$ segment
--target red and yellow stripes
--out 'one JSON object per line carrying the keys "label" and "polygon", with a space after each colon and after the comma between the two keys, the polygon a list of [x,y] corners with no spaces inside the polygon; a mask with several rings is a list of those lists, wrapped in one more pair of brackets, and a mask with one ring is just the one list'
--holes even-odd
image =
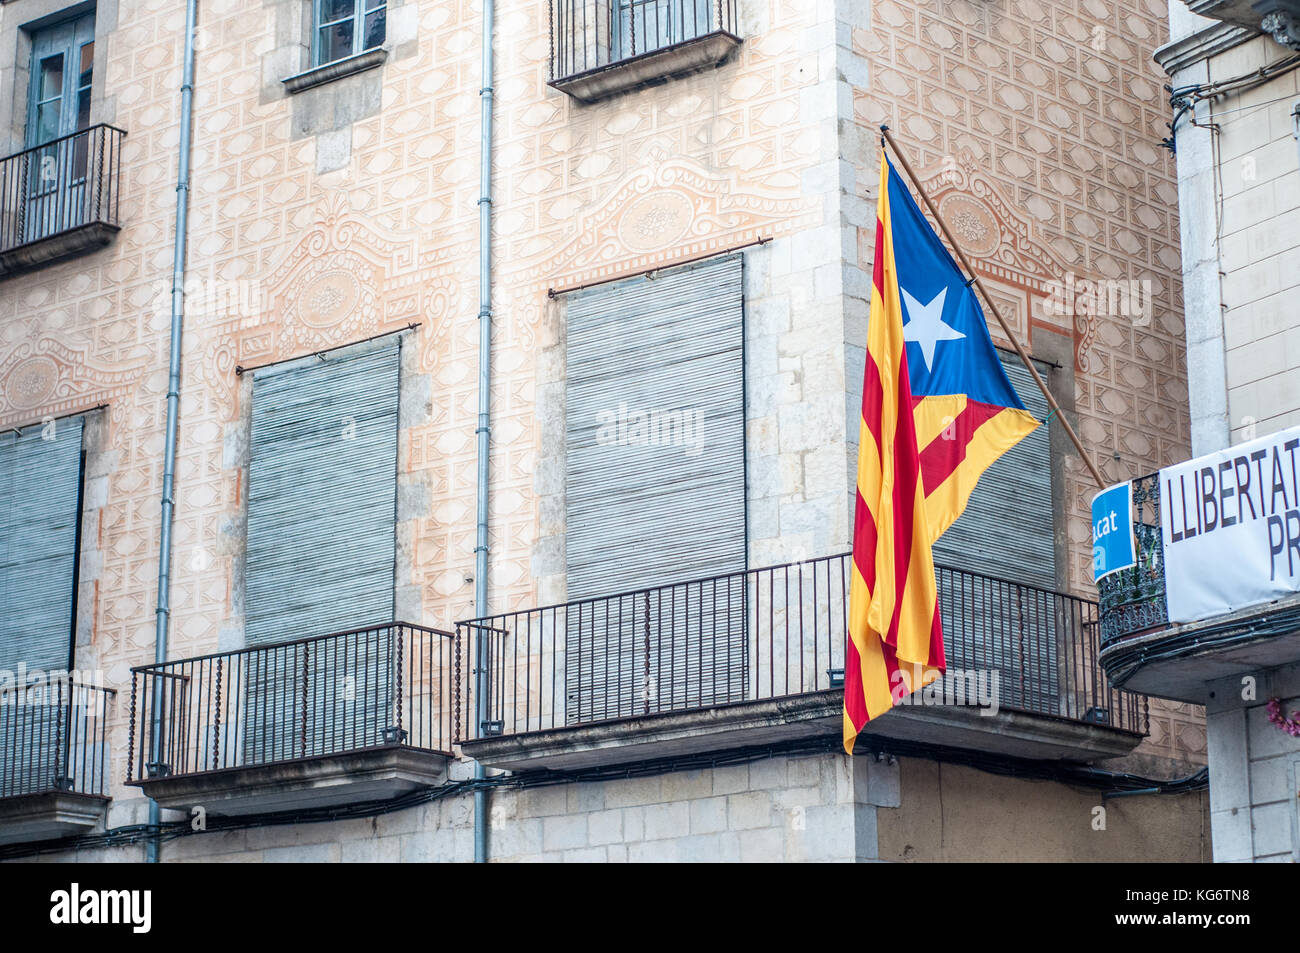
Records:
{"label": "red and yellow stripes", "polygon": [[1003,407],[971,400],[965,395],[914,397],[914,417],[919,445],[931,544],[938,539],[961,515],[980,477],[989,466],[1039,425],[1037,420],[1025,410]]}
{"label": "red and yellow stripes", "polygon": [[[882,155],[875,258],[862,409],[845,683],[844,744],[850,754],[861,726],[890,709],[895,701],[916,689],[914,673],[919,672],[922,686],[940,675],[945,664],[931,544],[935,536],[931,528],[924,470],[908,374],[901,305],[891,235],[888,190],[888,166]],[[927,417],[927,447],[939,435]],[[961,463],[949,468],[950,476],[958,475]]]}

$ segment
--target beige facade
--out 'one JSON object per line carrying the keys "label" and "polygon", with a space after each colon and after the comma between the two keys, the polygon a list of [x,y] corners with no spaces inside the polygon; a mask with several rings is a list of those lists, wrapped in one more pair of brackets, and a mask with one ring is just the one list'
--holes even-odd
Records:
{"label": "beige facade", "polygon": [[[1051,364],[1050,385],[1108,478],[1126,479],[1189,455],[1174,158],[1159,146],[1167,116],[1153,51],[1167,32],[1162,5],[1039,0],[824,3],[741,0],[741,47],[725,64],[587,105],[548,87],[548,3],[500,0],[496,13],[490,610],[515,610],[564,600],[563,464],[555,459],[567,289],[745,248],[748,556],[754,567],[846,551],[874,232],[879,123],[887,122],[915,162],[1032,355]],[[282,81],[307,69],[303,0],[275,0],[256,6],[213,0],[200,10],[169,656],[181,659],[245,646],[243,565],[250,382],[239,370],[285,361],[389,332],[405,331],[399,462],[397,617],[443,629],[473,615],[478,335],[479,4],[462,0],[390,2],[385,58],[377,66],[290,94]],[[110,827],[141,820],[144,802],[127,778],[130,669],[153,659],[183,6],[151,0],[98,5],[92,119],[124,129],[120,231],[106,248],[0,282],[0,425],[15,427],[82,412],[92,421],[84,496],[75,662],[120,690],[109,720]],[[1086,804],[1063,787],[985,779],[966,832],[936,843],[920,830],[945,785],[926,761],[904,761],[901,805],[871,805],[850,778],[869,770],[834,756],[778,758],[784,778],[732,785],[715,769],[696,795],[666,793],[679,774],[623,786],[656,788],[658,800],[623,806],[611,783],[589,804],[587,784],[493,797],[501,858],[616,859],[635,857],[654,803],[672,829],[695,833],[696,818],[726,814],[719,826],[650,856],[832,860],[787,830],[788,810],[824,810],[824,825],[873,825],[860,859],[994,859],[973,828],[1014,829],[1017,814],[991,806],[1016,797],[1044,804],[1038,825],[1080,824],[1051,845],[1082,860],[1138,856],[1137,844],[1163,843],[1171,861],[1205,857],[1200,800],[1186,795],[1172,813],[1136,797],[1117,812],[1136,834],[1091,841]],[[193,836],[164,847],[164,856],[239,859],[465,859],[469,798],[461,796],[375,820],[393,839],[367,847],[369,821]],[[1250,334],[1232,332],[1227,365],[1259,368],[1228,395],[1233,411],[1251,415],[1291,378],[1249,358],[1288,291],[1283,246],[1264,265],[1249,244],[1283,239],[1239,219],[1264,193],[1241,192],[1224,221],[1242,262],[1224,281],[1251,289]],[[1088,472],[1052,425],[1058,585],[1092,598]],[[1170,778],[1205,761],[1204,719],[1198,707],[1152,701],[1149,736],[1125,764]],[[0,105],[17,118],[26,107],[24,27],[54,12],[53,0],[13,0],[0,9]],[[1148,311],[1045,306],[1065,282],[1139,282]],[[1281,146],[1259,165],[1259,188],[1281,189]],[[768,841],[740,833],[735,818],[752,808]],[[788,803],[792,788],[821,791],[806,805]]]}

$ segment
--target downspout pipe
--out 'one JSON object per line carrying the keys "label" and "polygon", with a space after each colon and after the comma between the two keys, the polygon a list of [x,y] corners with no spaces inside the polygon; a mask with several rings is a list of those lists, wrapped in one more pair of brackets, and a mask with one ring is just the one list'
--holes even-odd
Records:
{"label": "downspout pipe", "polygon": [[[477,443],[477,519],[475,561],[475,616],[481,618],[488,613],[488,549],[491,347],[491,241],[492,207],[491,175],[492,157],[494,0],[483,0],[482,49],[480,176],[479,219],[480,260],[479,269],[479,359]],[[474,850],[476,863],[486,863],[488,852],[488,791],[481,784],[474,791]],[[486,698],[486,647],[482,638],[477,638],[474,669],[474,705],[475,733],[481,732],[487,715]],[[486,777],[483,764],[475,762],[474,777],[480,782]]]}
{"label": "downspout pipe", "polygon": [[[156,613],[155,664],[167,662],[170,613],[170,594],[175,472],[181,374],[182,334],[185,308],[184,289],[187,248],[187,220],[190,179],[197,0],[187,0],[181,104],[180,129],[171,303],[169,363],[159,545],[158,595]],[[162,751],[161,682],[155,678],[151,732],[151,750],[153,759]],[[154,834],[146,842],[146,858],[149,863],[158,863],[160,811],[157,801],[149,801],[149,824]]]}

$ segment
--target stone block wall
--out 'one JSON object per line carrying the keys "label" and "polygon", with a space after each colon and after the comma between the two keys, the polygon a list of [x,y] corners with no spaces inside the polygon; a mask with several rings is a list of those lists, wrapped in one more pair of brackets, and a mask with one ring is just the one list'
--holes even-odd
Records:
{"label": "stone block wall", "polygon": [[1207,728],[1212,769],[1210,795],[1215,862],[1300,862],[1300,739],[1290,735],[1269,721],[1266,706],[1270,698],[1280,698],[1285,716],[1300,708],[1300,664],[1292,664],[1244,678],[1224,680],[1210,684],[1211,699],[1207,705]]}

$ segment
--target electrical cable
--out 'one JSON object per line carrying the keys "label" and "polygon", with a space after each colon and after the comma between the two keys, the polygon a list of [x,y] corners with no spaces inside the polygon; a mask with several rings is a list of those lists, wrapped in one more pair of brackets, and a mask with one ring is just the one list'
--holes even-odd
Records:
{"label": "electrical cable", "polygon": [[1179,121],[1189,113],[1193,114],[1189,124],[1203,128],[1209,128],[1195,120],[1195,108],[1198,103],[1246,92],[1272,80],[1284,72],[1300,67],[1300,53],[1295,53],[1249,73],[1223,80],[1201,84],[1193,84],[1179,88],[1165,87],[1170,96],[1170,105],[1175,111],[1172,121],[1167,124],[1171,135],[1160,143],[1172,152],[1176,152],[1176,135]]}
{"label": "electrical cable", "polygon": [[[650,777],[684,771],[729,767],[777,757],[839,753],[842,743],[838,734],[818,738],[661,759],[636,763],[560,771],[538,770],[447,783],[410,792],[396,798],[337,806],[233,816],[211,816],[201,830],[194,829],[190,820],[124,826],[103,832],[41,843],[16,844],[0,847],[0,860],[52,853],[129,846],[155,838],[161,843],[185,836],[276,826],[372,818],[481,790],[536,787]],[[966,767],[1001,776],[1060,783],[1102,792],[1102,797],[1190,794],[1208,787],[1208,768],[1178,779],[1156,779],[1065,762],[1032,760],[905,741],[862,736],[862,756],[893,763],[899,757],[923,758]]]}

